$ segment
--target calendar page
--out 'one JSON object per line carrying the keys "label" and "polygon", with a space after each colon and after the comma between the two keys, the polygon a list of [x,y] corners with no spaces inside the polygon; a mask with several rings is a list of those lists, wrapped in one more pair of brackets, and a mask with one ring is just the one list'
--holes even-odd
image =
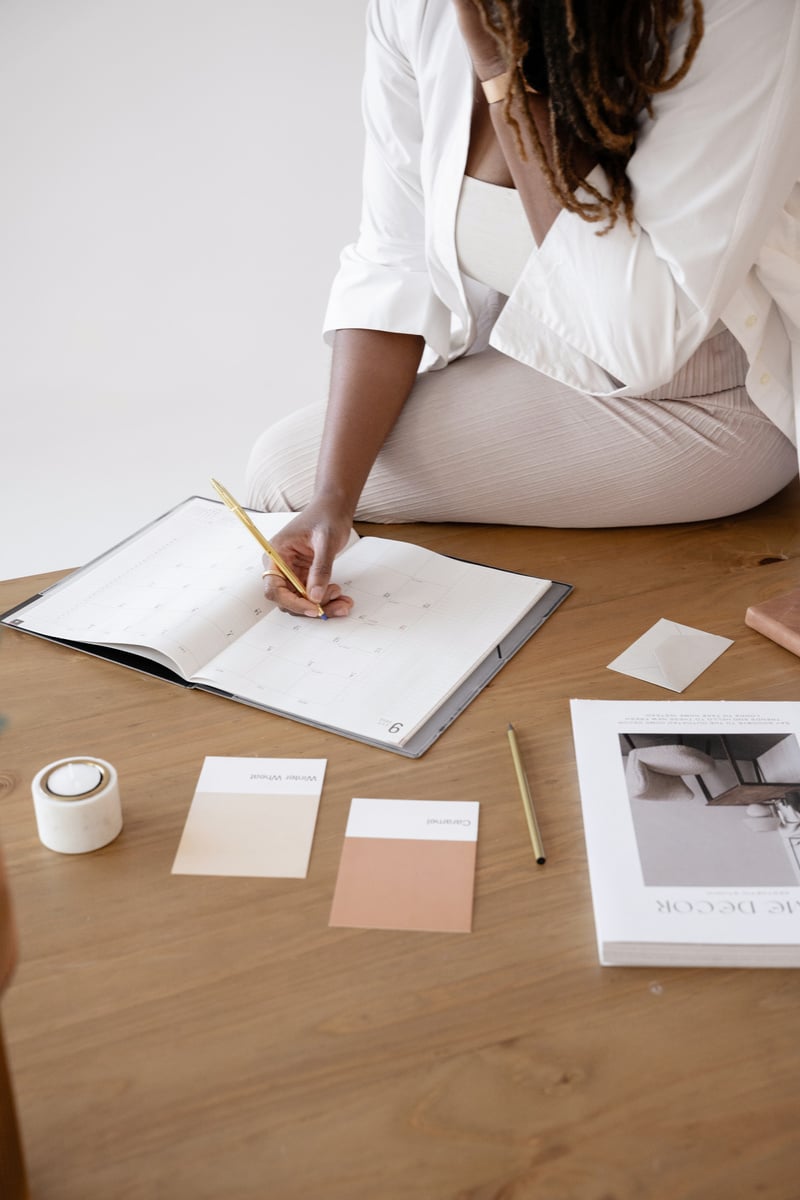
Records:
{"label": "calendar page", "polygon": [[401,745],[517,624],[549,587],[551,582],[449,558],[409,543],[364,537],[340,556],[334,576],[355,603],[350,617],[323,622],[300,618],[274,610],[252,625],[198,674],[198,679],[272,709],[295,712],[304,719],[347,730],[359,736]]}
{"label": "calendar page", "polygon": [[[133,651],[171,668],[187,680],[275,606],[266,601],[263,593],[261,551],[252,536],[222,504],[195,496],[96,561],[65,579],[18,614],[9,623],[46,636]],[[293,517],[290,513],[271,514],[252,513],[252,518],[268,539]]]}
{"label": "calendar page", "polygon": [[[209,687],[258,706],[379,743],[401,747],[517,625],[552,585],[549,581],[449,558],[404,541],[355,536],[336,560],[334,578],[355,603],[349,617],[323,621],[284,614],[263,597],[261,549],[246,528],[220,503],[195,496],[6,618],[5,623],[48,638],[131,653],[167,667],[192,684]],[[250,514],[265,537],[272,538],[293,514]]]}

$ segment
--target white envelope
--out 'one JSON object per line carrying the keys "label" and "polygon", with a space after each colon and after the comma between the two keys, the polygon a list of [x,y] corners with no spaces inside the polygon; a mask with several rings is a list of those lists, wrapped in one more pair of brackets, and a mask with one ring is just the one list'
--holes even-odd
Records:
{"label": "white envelope", "polygon": [[732,640],[696,629],[662,618],[609,664],[608,668],[678,692],[682,691],[732,644]]}

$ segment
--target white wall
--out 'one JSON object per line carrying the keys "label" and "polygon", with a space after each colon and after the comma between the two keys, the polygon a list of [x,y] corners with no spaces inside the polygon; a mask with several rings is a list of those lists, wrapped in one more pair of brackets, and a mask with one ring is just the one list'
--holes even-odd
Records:
{"label": "white wall", "polygon": [[797,781],[800,787],[800,748],[794,735],[790,735],[784,738],[760,756],[758,761],[765,779],[769,781],[777,781],[788,782]]}
{"label": "white wall", "polygon": [[214,473],[237,494],[251,441],[272,419],[325,392],[327,361],[319,330],[339,250],[357,230],[362,139],[359,105],[365,0],[309,0],[297,4],[251,0],[4,0],[0,5],[0,402],[2,406],[0,579],[81,564],[191,493],[209,494],[208,477]]}

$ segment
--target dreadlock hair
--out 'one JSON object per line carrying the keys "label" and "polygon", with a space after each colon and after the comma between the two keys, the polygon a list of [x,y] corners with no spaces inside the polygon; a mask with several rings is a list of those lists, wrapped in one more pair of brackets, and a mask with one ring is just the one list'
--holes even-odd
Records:
{"label": "dreadlock hair", "polygon": [[[608,221],[604,233],[615,224],[621,210],[629,223],[633,222],[633,198],[626,168],[635,147],[640,115],[643,111],[652,116],[652,97],[675,86],[688,72],[703,34],[703,0],[690,0],[691,25],[682,60],[670,75],[670,37],[686,15],[684,0],[474,0],[486,29],[495,39],[511,73],[510,84],[504,104],[504,117],[514,130],[520,157],[527,159],[521,125],[511,110],[515,98],[536,157],[550,189],[563,206],[591,222]],[[574,165],[573,148],[581,143],[604,168],[610,191],[608,198],[587,182]],[[552,152],[551,165],[525,98],[532,91],[548,95]],[[579,187],[590,197],[577,198]]]}

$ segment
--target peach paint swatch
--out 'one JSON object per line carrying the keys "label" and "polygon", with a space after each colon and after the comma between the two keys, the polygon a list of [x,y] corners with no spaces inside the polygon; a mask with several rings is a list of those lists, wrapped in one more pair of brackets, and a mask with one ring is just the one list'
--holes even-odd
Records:
{"label": "peach paint swatch", "polygon": [[209,756],[205,758],[171,873],[208,875],[305,878],[307,873],[326,764],[325,759],[282,759]]}
{"label": "peach paint swatch", "polygon": [[464,932],[471,931],[479,806],[478,802],[356,798],[352,799],[329,922],[331,926],[427,931]]}

